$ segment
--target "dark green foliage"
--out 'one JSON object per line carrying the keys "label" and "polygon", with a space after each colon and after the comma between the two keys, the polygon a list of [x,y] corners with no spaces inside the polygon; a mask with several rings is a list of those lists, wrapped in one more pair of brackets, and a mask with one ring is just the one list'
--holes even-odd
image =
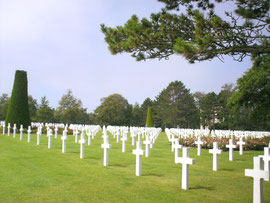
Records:
{"label": "dark green foliage", "polygon": [[5,120],[8,108],[9,98],[7,94],[2,94],[2,96],[0,98],[0,118],[1,122],[3,120]]}
{"label": "dark green foliage", "polygon": [[240,128],[248,130],[251,128],[254,130],[270,130],[270,54],[263,54],[259,55],[253,56],[253,66],[240,78],[237,81],[236,89],[229,101],[229,105],[233,112],[232,114],[233,128]]}
{"label": "dark green foliage", "polygon": [[102,99],[101,100],[101,104],[100,106],[96,108],[95,112],[96,116],[96,122],[100,125],[126,125],[126,126],[130,125],[131,118],[132,114],[132,106],[128,102],[122,95],[118,94],[114,94]]}
{"label": "dark green foliage", "polygon": [[21,125],[25,128],[27,128],[30,124],[29,108],[28,103],[28,86],[27,75],[26,71],[21,71],[17,70],[15,74],[15,78],[12,93],[8,107],[8,109],[6,119],[6,123],[10,123],[12,126],[15,122],[17,126],[17,127]]}
{"label": "dark green foliage", "polygon": [[[82,107],[82,102],[81,100],[74,97],[71,90],[69,89],[66,94],[64,94],[59,102],[59,106],[60,105],[54,113],[54,118],[56,122],[72,124],[89,124],[89,116],[87,113],[87,109]],[[45,112],[48,113],[52,110],[49,110],[47,107],[43,109],[47,111]]]}
{"label": "dark green foliage", "polygon": [[152,116],[152,107],[148,107],[147,116],[146,123],[146,127],[154,127]]}
{"label": "dark green foliage", "polygon": [[142,117],[143,119],[143,112],[144,114],[143,110],[138,103],[135,103],[135,104],[132,109],[132,118],[130,124],[132,126],[144,126],[145,122],[145,118],[143,121]]}
{"label": "dark green foliage", "polygon": [[46,97],[47,96],[45,96],[41,98],[41,103],[37,111],[36,112],[36,120],[37,122],[50,123],[54,122],[54,110],[49,106],[49,102]]}
{"label": "dark green foliage", "polygon": [[211,130],[217,118],[218,111],[217,104],[217,95],[213,92],[211,92],[202,97],[199,103],[200,103],[200,111],[201,125],[206,126],[208,126]]}
{"label": "dark green foliage", "polygon": [[38,106],[37,101],[38,100],[34,99],[30,94],[28,97],[29,110],[30,118],[31,121],[36,121],[36,114]]}
{"label": "dark green foliage", "polygon": [[[235,60],[241,61],[245,56],[256,53],[270,53],[270,48],[269,43],[264,39],[269,39],[269,28],[270,20],[269,13],[270,5],[269,0],[252,1],[244,0],[234,0],[236,1],[220,0],[211,1],[207,0],[157,0],[166,4],[164,9],[157,13],[151,14],[150,19],[143,18],[140,20],[135,14],[128,20],[124,26],[118,26],[114,28],[107,27],[102,23],[101,30],[104,34],[111,53],[114,54],[125,52],[130,53],[138,60],[143,60],[156,58],[161,59],[163,58],[168,59],[169,55],[178,54],[182,55],[190,62],[208,60],[217,57],[221,57],[224,55],[232,56]],[[215,9],[215,5],[222,5],[223,11]],[[225,18],[219,17],[225,14]]]}
{"label": "dark green foliage", "polygon": [[188,88],[187,90],[182,82],[178,81],[174,81],[169,84],[168,87],[163,90],[156,98],[155,104],[153,108],[154,112],[154,117],[158,117],[154,119],[156,125],[163,128],[167,127],[170,128],[174,127],[175,129],[179,124],[179,127],[184,128],[199,128],[199,113],[197,108],[193,97]]}

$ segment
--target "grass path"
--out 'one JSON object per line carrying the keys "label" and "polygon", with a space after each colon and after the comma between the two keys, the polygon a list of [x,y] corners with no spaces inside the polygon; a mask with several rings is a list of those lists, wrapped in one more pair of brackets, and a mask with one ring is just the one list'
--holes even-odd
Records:
{"label": "grass path", "polygon": [[[219,172],[212,171],[212,155],[206,150],[202,150],[202,156],[196,156],[196,149],[190,149],[190,157],[195,158],[195,165],[190,166],[190,190],[186,191],[180,189],[181,183],[181,164],[174,164],[174,155],[167,140],[165,133],[161,133],[148,158],[143,157],[142,164],[142,177],[135,177],[135,157],[132,153],[131,138],[127,144],[127,152],[121,153],[121,143],[116,143],[116,139],[110,136],[110,143],[112,147],[109,151],[109,167],[103,167],[103,152],[102,145],[101,130],[89,146],[85,144],[85,160],[80,160],[80,145],[74,142],[74,137],[70,134],[67,143],[67,154],[62,154],[61,149],[61,139],[52,139],[52,149],[47,148],[48,139],[45,135],[41,135],[41,146],[36,146],[36,134],[32,135],[31,143],[27,143],[27,135],[25,134],[23,140],[19,141],[19,135],[15,138],[0,134],[0,202],[180,202],[252,202],[252,193],[253,179],[244,176],[244,169],[253,167],[253,157],[264,153],[260,151],[249,151],[240,156],[238,151],[234,151],[234,162],[228,161],[228,151],[219,155]],[[264,181],[264,202],[270,202],[270,182]]]}

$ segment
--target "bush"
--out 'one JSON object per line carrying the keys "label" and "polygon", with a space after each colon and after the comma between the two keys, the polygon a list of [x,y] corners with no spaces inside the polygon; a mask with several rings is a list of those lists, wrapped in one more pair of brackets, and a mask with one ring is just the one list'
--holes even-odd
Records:
{"label": "bush", "polygon": [[30,124],[29,108],[28,103],[28,89],[27,74],[25,71],[21,71],[17,70],[15,74],[15,78],[12,92],[8,107],[8,109],[6,119],[6,124],[9,123],[13,126],[15,122],[18,128],[21,124],[25,128],[27,128]]}
{"label": "bush", "polygon": [[147,127],[155,127],[153,126],[152,111],[152,107],[148,107],[147,117],[146,124]]}

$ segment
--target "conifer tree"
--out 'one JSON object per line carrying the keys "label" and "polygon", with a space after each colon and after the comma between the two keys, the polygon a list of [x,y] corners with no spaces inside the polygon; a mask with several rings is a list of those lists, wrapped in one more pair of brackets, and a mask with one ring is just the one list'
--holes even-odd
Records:
{"label": "conifer tree", "polygon": [[146,123],[146,127],[153,127],[154,125],[153,126],[152,112],[152,107],[148,107],[147,118]]}
{"label": "conifer tree", "polygon": [[28,89],[27,72],[25,71],[17,70],[15,74],[15,78],[12,92],[8,107],[8,109],[6,119],[6,123],[10,123],[13,126],[15,122],[18,128],[21,124],[25,128],[27,128],[30,124],[29,108],[28,103]]}

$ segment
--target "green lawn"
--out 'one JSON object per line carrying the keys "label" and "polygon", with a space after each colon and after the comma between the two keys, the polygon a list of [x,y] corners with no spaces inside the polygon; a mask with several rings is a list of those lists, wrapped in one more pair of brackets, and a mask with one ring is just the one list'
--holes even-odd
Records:
{"label": "green lawn", "polygon": [[[70,134],[67,143],[67,153],[63,154],[61,150],[61,139],[52,139],[52,149],[47,148],[48,139],[44,134],[41,138],[41,146],[36,146],[36,134],[32,135],[31,143],[27,143],[27,137],[26,133],[23,140],[19,141],[19,134],[15,137],[0,134],[0,202],[180,202],[252,202],[252,195],[253,179],[244,175],[244,169],[253,167],[253,157],[264,153],[260,151],[247,151],[241,156],[235,150],[233,163],[228,160],[228,151],[219,155],[219,172],[212,171],[212,155],[206,150],[202,150],[202,156],[196,156],[196,149],[191,149],[190,157],[195,158],[195,165],[190,166],[190,190],[186,191],[181,189],[181,164],[174,164],[174,152],[172,152],[165,133],[161,133],[150,153],[150,157],[142,159],[142,177],[135,177],[135,157],[132,153],[131,139],[128,139],[127,152],[121,153],[121,143],[117,143],[110,134],[110,142],[113,146],[109,151],[109,167],[103,167],[103,152],[102,145],[101,130],[89,146],[85,144],[85,160],[80,160],[80,145],[74,142],[74,137]],[[264,181],[264,202],[270,202],[270,182]]]}

